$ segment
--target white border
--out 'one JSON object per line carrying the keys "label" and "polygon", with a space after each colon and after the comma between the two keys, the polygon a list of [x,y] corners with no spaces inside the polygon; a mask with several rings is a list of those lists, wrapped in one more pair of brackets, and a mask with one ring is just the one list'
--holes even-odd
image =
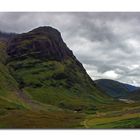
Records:
{"label": "white border", "polygon": [[140,11],[140,9],[139,0],[0,0],[0,11]]}
{"label": "white border", "polygon": [[0,133],[0,138],[3,140],[23,140],[59,140],[138,140],[140,139],[139,136],[140,135],[138,131],[136,130],[132,131],[128,130],[117,130],[119,131],[111,130],[82,130],[78,131],[72,130],[37,130],[27,130],[23,131],[19,130],[14,131],[12,130],[7,131],[1,130]]}
{"label": "white border", "polygon": [[[129,11],[140,11],[140,5],[139,0],[87,0],[21,0],[0,0],[0,10],[1,12],[6,11],[6,12],[11,11],[42,11],[51,11],[49,12],[58,11],[78,11],[76,12],[84,11],[89,12],[94,11],[98,11],[102,12],[107,11],[122,11],[120,12]],[[138,140],[140,139],[140,135],[139,131],[135,130],[127,130],[129,131],[123,130],[117,130],[119,131],[113,130],[76,130],[78,131],[72,130],[37,130],[39,131],[33,130],[7,130],[0,130],[0,139],[5,140],[46,140],[50,139],[59,140],[107,140]]]}

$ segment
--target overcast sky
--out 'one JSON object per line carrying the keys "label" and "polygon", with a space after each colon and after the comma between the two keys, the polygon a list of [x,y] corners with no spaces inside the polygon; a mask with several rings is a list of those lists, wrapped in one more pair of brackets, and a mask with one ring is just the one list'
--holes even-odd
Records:
{"label": "overcast sky", "polygon": [[51,26],[57,28],[61,32],[63,39],[66,43],[68,47],[72,50],[74,54],[84,66],[86,70],[93,80],[97,79],[106,78],[112,79],[131,84],[140,86],[140,13],[97,13],[93,12],[89,13],[51,13],[0,13],[0,30],[8,32],[15,32],[20,33],[28,31],[39,26]]}

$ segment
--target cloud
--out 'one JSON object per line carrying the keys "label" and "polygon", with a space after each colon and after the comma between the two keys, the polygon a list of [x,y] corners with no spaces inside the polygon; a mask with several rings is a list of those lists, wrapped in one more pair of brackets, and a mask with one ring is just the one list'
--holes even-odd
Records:
{"label": "cloud", "polygon": [[140,24],[139,26],[140,20],[140,13],[136,12],[130,13],[129,12],[125,13],[118,13],[112,12],[108,13],[96,12],[87,12],[75,13],[59,12],[61,13],[56,12],[52,13],[48,12],[44,13],[42,12],[38,12],[6,13],[1,12],[0,15],[1,20],[0,23],[0,30],[10,32],[15,32],[19,33],[26,32],[30,30],[39,26],[49,25],[58,29],[62,34],[64,40],[68,46],[74,53],[78,59],[82,62],[86,70],[93,80],[101,78],[108,78],[136,85],[140,85],[140,73],[139,75],[140,67]]}
{"label": "cloud", "polygon": [[111,79],[109,78],[116,80],[119,76],[115,71],[111,70],[109,71],[107,71],[103,73],[103,77],[106,78]]}

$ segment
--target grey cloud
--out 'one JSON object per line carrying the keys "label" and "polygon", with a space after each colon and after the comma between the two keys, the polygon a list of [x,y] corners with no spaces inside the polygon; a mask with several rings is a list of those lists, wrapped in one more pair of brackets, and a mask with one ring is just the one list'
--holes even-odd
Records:
{"label": "grey cloud", "polygon": [[73,51],[76,56],[83,64],[90,76],[94,79],[103,78],[104,74],[111,71],[111,72],[116,74],[115,79],[123,82],[127,82],[127,83],[140,85],[140,80],[139,68],[132,69],[133,65],[137,65],[140,66],[140,24],[139,26],[140,20],[140,13],[138,12],[117,13],[113,12],[109,13],[105,12],[106,13],[98,12],[91,12],[83,13],[85,12],[77,13],[59,13],[55,12],[53,13],[45,12],[47,13],[37,12],[31,12],[25,13],[27,12],[17,13],[0,13],[0,19],[1,17],[0,26],[0,30],[8,32],[15,32],[19,33],[26,32],[36,27],[41,26],[48,25],[52,26],[56,28],[61,32],[64,39],[69,48]]}

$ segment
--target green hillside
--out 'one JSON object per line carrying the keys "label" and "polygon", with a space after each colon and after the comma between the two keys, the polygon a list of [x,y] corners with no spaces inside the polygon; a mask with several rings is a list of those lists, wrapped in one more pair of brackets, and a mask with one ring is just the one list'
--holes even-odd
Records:
{"label": "green hillside", "polygon": [[101,91],[114,98],[127,98],[127,97],[129,94],[130,93],[138,89],[139,88],[128,84],[127,84],[112,80],[108,79],[100,79],[95,81],[94,81],[96,85],[96,87],[100,89]]}
{"label": "green hillside", "polygon": [[140,102],[140,89],[138,88],[137,90],[130,92],[127,96],[128,99],[133,100],[139,102]]}
{"label": "green hillside", "polygon": [[7,43],[6,42],[1,40],[0,43],[0,128],[69,128],[82,127],[80,123],[83,119],[84,115],[79,113],[74,113],[68,110],[62,110],[62,109],[55,106],[50,105],[41,103],[31,99],[25,94],[21,92],[21,89],[19,89],[19,85],[17,82],[10,73],[9,70],[6,65],[7,56],[6,51],[7,47]]}
{"label": "green hillside", "polygon": [[112,101],[110,97],[105,94],[101,93],[94,85],[94,83],[88,75],[82,65],[75,57],[72,52],[71,52],[63,41],[59,32],[51,27],[41,27],[28,33],[19,35],[12,40],[10,45],[8,49],[9,58],[7,64],[9,68],[11,73],[16,80],[19,84],[20,89],[21,89],[28,94],[35,100],[40,102],[58,106],[58,107],[65,108],[73,110],[94,110],[96,107],[96,105],[107,104]]}
{"label": "green hillside", "polygon": [[26,105],[21,101],[17,95],[18,88],[18,84],[14,78],[10,75],[9,71],[5,65],[7,55],[6,57],[6,43],[2,41],[0,41],[0,111],[3,111],[4,109],[5,112],[10,109],[12,110],[13,109],[18,109],[22,108],[20,109],[26,108]]}

